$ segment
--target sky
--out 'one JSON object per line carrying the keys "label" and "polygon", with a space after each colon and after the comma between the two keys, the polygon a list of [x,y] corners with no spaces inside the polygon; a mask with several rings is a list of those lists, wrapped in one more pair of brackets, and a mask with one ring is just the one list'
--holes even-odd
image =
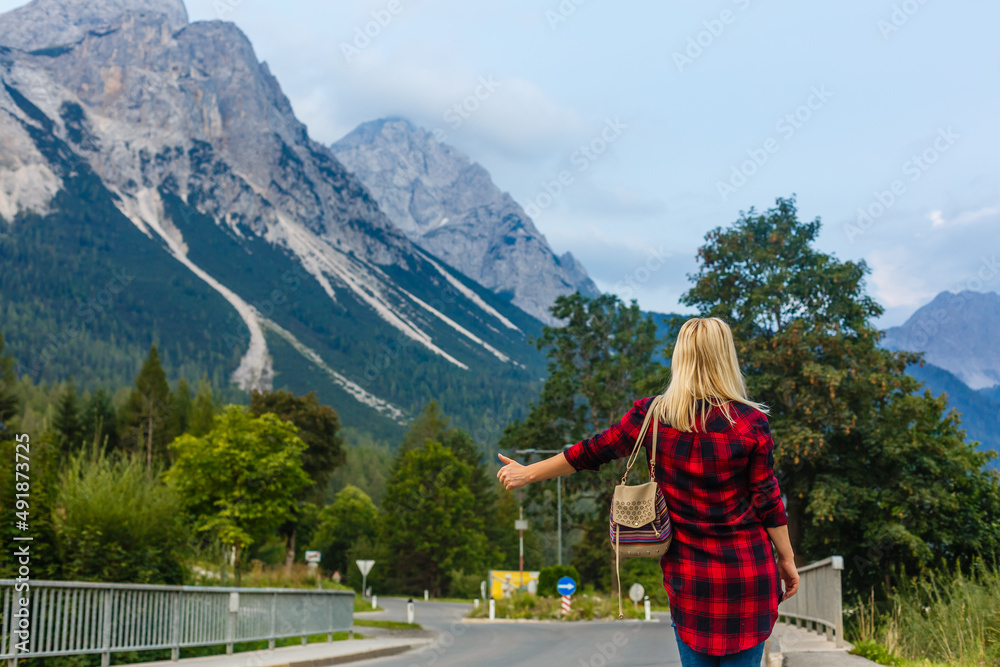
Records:
{"label": "sky", "polygon": [[[777,197],[796,195],[801,219],[822,218],[823,230],[816,247],[845,260],[865,260],[871,269],[867,289],[887,310],[879,325],[897,325],[942,290],[1000,291],[1000,169],[998,165],[1000,81],[999,3],[981,0],[844,0],[834,3],[750,0],[621,0],[507,0],[503,3],[448,0],[187,0],[191,20],[232,20],[249,36],[259,59],[266,62],[314,139],[333,143],[361,122],[398,115],[441,135],[484,167],[530,213],[556,253],[572,251],[601,289],[636,299],[645,310],[687,312],[679,303],[707,230],[735,222],[742,210],[769,208]],[[0,0],[0,10],[24,3]]]}

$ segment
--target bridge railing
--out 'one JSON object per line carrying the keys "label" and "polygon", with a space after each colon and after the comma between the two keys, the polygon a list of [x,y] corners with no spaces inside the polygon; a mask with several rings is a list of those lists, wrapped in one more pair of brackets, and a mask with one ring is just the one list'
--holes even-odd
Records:
{"label": "bridge railing", "polygon": [[779,605],[779,619],[816,632],[825,633],[827,639],[834,641],[838,647],[844,646],[843,628],[842,583],[841,578],[844,562],[842,556],[833,556],[797,569],[800,576],[799,590],[796,595]]}
{"label": "bridge railing", "polygon": [[27,590],[17,590],[18,581],[0,579],[0,659],[9,659],[15,667],[19,658],[87,654],[102,654],[102,665],[109,665],[111,652],[171,649],[171,659],[178,660],[180,647],[226,645],[227,653],[233,653],[233,643],[266,640],[273,649],[275,639],[322,634],[348,631],[352,625],[354,592],[346,591],[139,585],[43,581],[30,581]]}

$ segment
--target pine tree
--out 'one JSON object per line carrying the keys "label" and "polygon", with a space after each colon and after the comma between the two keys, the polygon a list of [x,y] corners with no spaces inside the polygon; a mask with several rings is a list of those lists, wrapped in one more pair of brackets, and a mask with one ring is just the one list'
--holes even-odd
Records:
{"label": "pine tree", "polygon": [[66,385],[57,403],[53,424],[61,453],[65,456],[80,448],[84,438],[84,433],[78,401],[78,396],[72,378]]}
{"label": "pine tree", "polygon": [[170,423],[171,405],[169,389],[155,343],[135,380],[135,388],[131,394],[125,408],[123,424],[135,450],[145,452],[147,473],[151,474],[154,461],[154,453],[157,461],[165,460],[166,454],[166,446],[170,439]]}
{"label": "pine tree", "polygon": [[7,424],[19,412],[19,404],[13,390],[15,380],[13,368],[13,361],[9,356],[4,354],[5,342],[2,334],[0,334],[0,440],[13,438],[13,434],[8,431]]}
{"label": "pine tree", "polygon": [[90,442],[99,447],[104,447],[111,452],[118,449],[120,444],[115,410],[110,397],[103,388],[97,388],[88,400],[83,410],[82,423],[83,438],[85,442]]}
{"label": "pine tree", "polygon": [[199,383],[197,391],[191,406],[190,413],[187,423],[187,432],[197,437],[201,437],[208,433],[213,427],[213,420],[217,411],[211,385],[205,377]]}

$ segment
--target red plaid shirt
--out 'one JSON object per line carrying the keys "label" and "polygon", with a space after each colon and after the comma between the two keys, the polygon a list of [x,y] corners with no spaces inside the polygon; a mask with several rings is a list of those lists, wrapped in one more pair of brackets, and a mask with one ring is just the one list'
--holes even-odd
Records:
{"label": "red plaid shirt", "polygon": [[[717,408],[708,413],[706,428],[684,433],[660,424],[655,465],[655,479],[667,502],[674,532],[671,547],[661,560],[672,617],[684,642],[693,650],[714,655],[730,654],[755,646],[770,636],[776,618],[782,589],[766,528],[788,524],[773,466],[773,443],[765,414],[736,402],[730,407],[736,424],[730,424]],[[618,423],[594,437],[578,443],[566,451],[566,459],[576,470],[595,470],[607,462],[630,455],[652,398],[640,399]],[[652,434],[647,434],[643,443],[648,455]]]}

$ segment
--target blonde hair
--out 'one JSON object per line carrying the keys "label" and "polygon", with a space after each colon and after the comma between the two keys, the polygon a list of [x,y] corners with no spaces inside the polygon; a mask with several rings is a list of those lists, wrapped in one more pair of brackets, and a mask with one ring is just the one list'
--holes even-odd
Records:
{"label": "blonde hair", "polygon": [[692,432],[695,427],[699,400],[703,401],[700,413],[702,430],[706,422],[707,414],[712,407],[718,407],[731,425],[735,421],[729,410],[729,403],[738,402],[767,414],[766,406],[749,400],[745,381],[739,365],[732,330],[722,319],[714,318],[693,318],[684,323],[677,336],[671,363],[671,379],[665,392],[656,398],[652,409],[656,418],[661,422],[683,432]]}

